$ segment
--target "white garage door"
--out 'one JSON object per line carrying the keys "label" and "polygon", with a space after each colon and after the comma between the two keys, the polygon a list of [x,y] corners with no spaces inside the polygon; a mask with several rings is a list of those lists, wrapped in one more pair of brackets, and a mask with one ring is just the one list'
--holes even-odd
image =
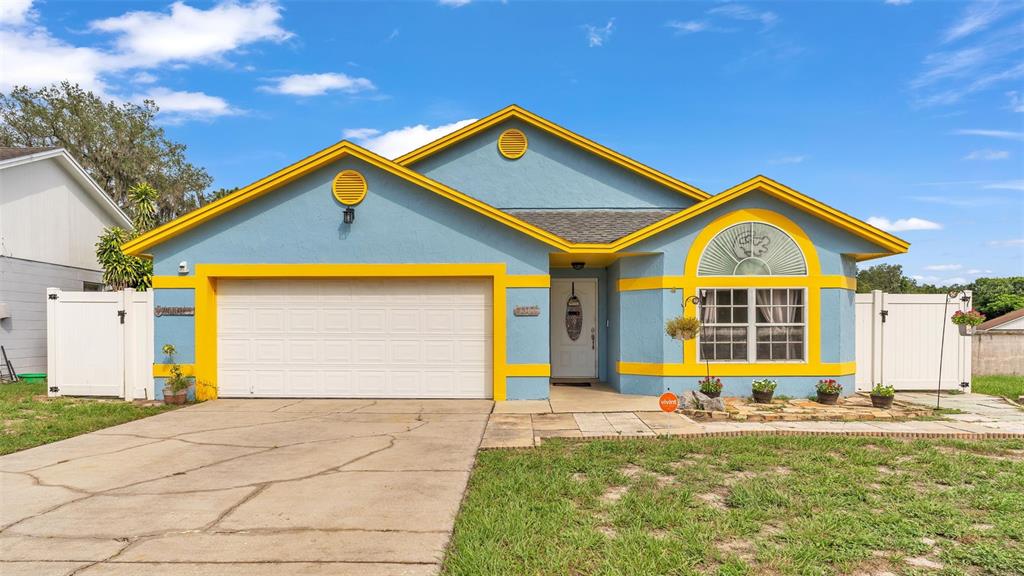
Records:
{"label": "white garage door", "polygon": [[274,279],[220,280],[217,289],[218,315],[218,395],[222,397],[257,397],[490,398],[492,394],[491,340],[492,336],[491,288],[489,279],[465,278],[437,279],[363,278],[357,279]]}

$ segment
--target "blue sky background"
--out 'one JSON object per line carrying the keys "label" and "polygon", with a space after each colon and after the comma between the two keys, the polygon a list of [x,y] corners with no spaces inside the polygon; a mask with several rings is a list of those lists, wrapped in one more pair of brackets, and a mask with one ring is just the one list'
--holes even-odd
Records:
{"label": "blue sky background", "polygon": [[899,0],[862,2],[710,3],[371,2],[79,2],[4,0],[0,5],[0,89],[19,84],[38,86],[68,78],[116,100],[156,99],[169,136],[189,146],[189,160],[210,170],[216,187],[244,185],[345,137],[391,156],[514,102],[588,137],[714,194],[760,172],[911,241],[910,254],[879,261],[902,263],[907,272],[929,282],[969,280],[979,276],[1024,275],[1024,2],[926,2]]}

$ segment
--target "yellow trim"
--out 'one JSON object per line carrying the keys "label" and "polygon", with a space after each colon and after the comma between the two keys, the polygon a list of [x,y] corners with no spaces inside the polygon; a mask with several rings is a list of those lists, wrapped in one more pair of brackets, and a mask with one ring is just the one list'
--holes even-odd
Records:
{"label": "yellow trim", "polygon": [[509,288],[549,288],[551,279],[549,275],[508,275],[506,278],[506,286]]}
{"label": "yellow trim", "polygon": [[152,287],[165,289],[172,288],[194,288],[196,283],[196,278],[193,276],[168,276],[154,275],[152,278]]}
{"label": "yellow trim", "polygon": [[[196,380],[203,385],[197,387],[197,400],[216,399],[217,385],[217,319],[216,296],[217,281],[221,278],[370,277],[483,277],[492,279],[492,391],[494,400],[504,400],[506,396],[506,338],[506,290],[508,286],[505,263],[492,264],[196,264],[195,279],[195,333],[196,355],[194,367]],[[539,281],[541,275],[525,277]]]}
{"label": "yellow trim", "polygon": [[[165,378],[170,376],[171,364],[154,364],[152,372],[153,377],[161,377]],[[188,376],[193,376],[195,372],[194,371],[194,364],[179,364],[183,375]]]}
{"label": "yellow trim", "polygon": [[511,105],[396,159],[397,164],[407,166],[434,154],[478,133],[512,118],[517,119],[562,139],[604,159],[609,161],[693,199],[699,202],[708,199],[710,195],[694,186],[681,181],[568,130],[561,126],[528,111],[516,105]]}
{"label": "yellow trim", "polygon": [[618,280],[618,288],[619,292],[628,291],[666,289],[684,289],[698,287],[806,287],[856,290],[857,282],[855,278],[838,275],[824,275],[815,277],[801,276],[739,276],[735,277],[713,276],[690,277],[680,276],[672,276],[625,278]]}
{"label": "yellow trim", "polygon": [[550,364],[506,364],[506,377],[550,377]]}
{"label": "yellow trim", "polygon": [[364,199],[367,192],[367,182],[361,173],[355,170],[347,169],[338,173],[333,180],[332,185],[332,192],[335,198],[341,203],[348,206],[353,206],[358,204]]}
{"label": "yellow trim", "polygon": [[[732,376],[842,376],[856,373],[856,362],[843,362],[841,363],[817,363],[813,364],[793,363],[711,363],[710,370],[712,375],[721,377]],[[707,369],[703,363],[693,364],[683,364],[677,363],[667,364],[630,362],[618,362],[618,370],[620,374],[671,377],[697,377],[705,375]]]}
{"label": "yellow trim", "polygon": [[510,129],[505,131],[500,135],[497,143],[499,151],[505,158],[514,160],[523,156],[528,148],[528,140],[526,136],[522,131],[515,129]]}

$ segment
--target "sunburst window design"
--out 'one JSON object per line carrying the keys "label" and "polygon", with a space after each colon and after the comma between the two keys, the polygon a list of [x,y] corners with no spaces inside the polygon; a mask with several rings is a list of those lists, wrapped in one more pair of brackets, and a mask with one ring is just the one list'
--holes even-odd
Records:
{"label": "sunburst window design", "polygon": [[727,228],[714,237],[707,245],[701,257],[698,267],[698,276],[759,276],[782,275],[807,275],[806,261],[800,249],[792,238],[777,227],[760,222],[744,222]]}

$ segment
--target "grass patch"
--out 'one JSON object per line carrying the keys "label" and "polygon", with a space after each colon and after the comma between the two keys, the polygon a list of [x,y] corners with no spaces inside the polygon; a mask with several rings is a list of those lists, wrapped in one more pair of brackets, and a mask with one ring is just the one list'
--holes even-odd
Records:
{"label": "grass patch", "polygon": [[1020,396],[1024,394],[1024,376],[1000,375],[994,375],[990,376],[977,376],[972,378],[971,386],[973,392],[977,393],[1008,397],[1015,400]]}
{"label": "grass patch", "polygon": [[46,395],[46,383],[28,384],[20,383],[0,384],[0,455],[6,454],[67,438],[167,411],[174,407],[160,406],[144,407],[122,401],[72,398],[57,398],[50,400],[36,397]]}
{"label": "grass patch", "polygon": [[487,451],[480,453],[444,564],[446,575],[592,575],[659,574],[779,575],[874,574],[887,571],[904,575],[940,574],[944,576],[1024,574],[1024,441],[902,441],[878,438],[793,437],[740,437],[724,438],[573,442],[549,441],[535,449],[523,451]]}

